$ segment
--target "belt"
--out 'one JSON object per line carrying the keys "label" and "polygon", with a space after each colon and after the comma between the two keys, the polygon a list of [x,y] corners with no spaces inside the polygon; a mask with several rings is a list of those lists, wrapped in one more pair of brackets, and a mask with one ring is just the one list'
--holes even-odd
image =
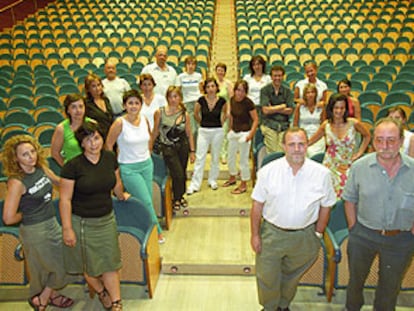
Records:
{"label": "belt", "polygon": [[295,229],[282,228],[277,226],[270,222],[266,220],[265,220],[266,222],[275,228],[281,231],[288,232],[293,232],[302,231],[313,225],[312,223],[310,226],[308,226],[303,228]]}
{"label": "belt", "polygon": [[374,229],[373,231],[380,234],[380,235],[389,237],[398,235],[399,234],[403,232],[407,232],[408,231],[398,230],[400,229],[392,230],[376,230]]}

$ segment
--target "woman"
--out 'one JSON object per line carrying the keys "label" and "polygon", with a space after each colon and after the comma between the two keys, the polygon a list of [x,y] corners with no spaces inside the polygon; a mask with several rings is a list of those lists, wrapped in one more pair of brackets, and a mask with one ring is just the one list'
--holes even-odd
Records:
{"label": "woman", "polygon": [[225,119],[227,108],[226,100],[218,95],[219,89],[217,81],[213,78],[207,78],[203,84],[204,96],[200,97],[195,105],[194,114],[195,119],[200,126],[198,131],[197,142],[196,160],[194,167],[194,171],[190,185],[187,190],[187,194],[189,195],[200,190],[204,172],[205,162],[208,151],[210,147],[211,157],[210,169],[208,179],[208,185],[214,190],[218,190],[217,180],[219,173],[219,160],[221,144],[224,136],[222,125]]}
{"label": "woman", "polygon": [[102,131],[103,137],[105,139],[111,125],[113,121],[113,114],[111,106],[108,98],[104,95],[102,82],[99,76],[92,74],[88,74],[85,79],[85,83],[86,99],[85,103],[86,111],[86,116],[87,116],[97,121]]}
{"label": "woman", "polygon": [[249,63],[250,74],[245,75],[243,79],[248,83],[249,91],[248,96],[254,103],[257,108],[260,104],[260,90],[266,85],[272,82],[270,75],[266,74],[265,70],[266,68],[266,62],[262,56],[258,55],[257,56],[253,56]]}
{"label": "woman", "polygon": [[351,95],[351,81],[347,79],[342,79],[344,80],[339,81],[337,85],[337,92],[346,96],[347,96],[347,102],[349,114],[349,117],[352,117],[361,120],[361,111],[360,104],[359,100]]}
{"label": "woman", "polygon": [[188,113],[190,117],[191,126],[191,130],[194,138],[196,137],[198,125],[194,117],[194,107],[197,101],[201,95],[200,89],[200,85],[203,79],[201,73],[195,71],[197,66],[197,62],[196,57],[192,56],[185,57],[185,72],[178,75],[177,80],[177,85],[181,87],[181,89],[183,96],[183,102],[186,107]]}
{"label": "woman", "polygon": [[159,108],[166,106],[166,101],[165,97],[154,93],[154,88],[156,84],[151,74],[141,74],[139,78],[141,91],[142,91],[143,103],[141,110],[141,115],[145,116],[149,122],[151,131],[153,130],[155,121],[157,119],[159,119]]}
{"label": "woman", "polygon": [[177,212],[181,207],[185,208],[189,205],[183,197],[186,187],[186,172],[188,159],[190,154],[190,160],[193,164],[195,157],[194,143],[190,125],[190,118],[182,101],[182,95],[179,87],[175,86],[170,86],[167,90],[166,99],[167,97],[167,105],[160,109],[160,118],[154,127],[152,142],[160,134],[160,145],[164,160],[168,168],[172,178],[173,198],[173,207]]}
{"label": "woman", "polygon": [[[219,84],[219,91],[218,96],[224,98],[228,104],[228,108],[229,106],[230,98],[234,97],[233,96],[233,83],[229,80],[225,78],[227,67],[224,63],[218,63],[215,68],[215,72],[218,84]],[[227,163],[228,142],[226,134],[227,134],[229,127],[228,121],[226,120],[223,125],[224,138],[222,143],[221,152],[220,156],[222,165]],[[229,116],[229,111],[226,112],[226,118],[230,117]]]}
{"label": "woman", "polygon": [[148,208],[153,220],[157,225],[159,242],[164,243],[163,233],[154,210],[152,198],[153,164],[149,150],[150,142],[150,126],[148,120],[140,114],[142,103],[142,98],[138,91],[131,90],[124,93],[123,98],[123,108],[127,113],[115,120],[110,129],[108,135],[105,145],[107,150],[112,150],[116,141],[118,148],[118,157],[121,179],[127,191],[133,196],[143,201],[144,205]]}
{"label": "woman", "polygon": [[[348,113],[347,96],[340,94],[332,94],[326,107],[327,119],[321,125],[313,136],[309,139],[309,146],[325,136],[327,149],[324,157],[323,164],[331,170],[334,186],[338,199],[341,198],[342,192],[347,179],[347,175],[349,168],[354,161],[363,155],[370,141],[370,133],[362,124],[358,119],[352,118],[348,118]],[[357,152],[354,152],[354,147],[356,142],[355,137],[357,131],[362,135],[362,142]]]}
{"label": "woman", "polygon": [[59,206],[62,222],[64,249],[64,256],[66,271],[71,274],[83,274],[87,282],[98,294],[100,300],[104,307],[113,311],[122,310],[119,275],[118,271],[121,267],[120,248],[119,250],[117,228],[112,204],[111,191],[113,191],[119,200],[126,200],[129,195],[123,192],[118,166],[114,153],[103,149],[103,136],[98,124],[91,122],[84,122],[74,134],[84,152],[66,163],[61,171],[60,190],[60,202]]}
{"label": "woman", "polygon": [[236,177],[237,173],[236,160],[237,152],[239,152],[239,156],[241,176],[241,180],[240,185],[230,192],[233,194],[241,194],[247,191],[247,183],[250,179],[249,156],[251,141],[255,134],[258,124],[258,116],[254,104],[247,96],[248,90],[248,86],[247,82],[243,80],[238,80],[234,87],[234,95],[231,100],[230,105],[230,117],[229,126],[230,130],[227,135],[229,143],[228,149],[228,163],[230,176],[223,186],[226,187],[236,184]]}
{"label": "woman", "polygon": [[304,67],[306,78],[297,82],[295,86],[294,93],[294,99],[296,103],[304,104],[303,96],[304,92],[303,91],[305,85],[310,83],[315,84],[318,91],[317,102],[318,107],[324,107],[325,105],[327,93],[328,88],[326,83],[322,81],[317,78],[317,67],[316,62],[310,61],[305,63]]}
{"label": "woman", "polygon": [[[307,84],[304,88],[304,104],[297,104],[294,113],[293,122],[293,126],[298,127],[305,129],[309,138],[314,135],[323,120],[323,107],[316,107],[317,89],[314,84]],[[325,140],[322,138],[314,144],[308,148],[307,152],[307,156],[311,157],[316,154],[325,152]]]}
{"label": "woman", "polygon": [[3,217],[4,223],[9,225],[21,222],[19,230],[24,252],[30,275],[30,297],[28,301],[34,310],[46,310],[47,305],[65,308],[72,306],[73,300],[56,292],[67,284],[67,276],[63,265],[62,232],[56,218],[54,206],[52,202],[52,183],[58,185],[59,179],[47,166],[39,144],[34,138],[28,135],[18,135],[11,138],[5,143],[2,156],[4,174],[8,177],[7,186],[7,192],[4,204]]}
{"label": "woman", "polygon": [[89,121],[93,120],[85,116],[85,106],[83,97],[79,94],[68,94],[64,101],[64,107],[67,118],[56,126],[51,141],[51,155],[61,167],[68,161],[74,157],[82,153],[82,151],[75,137],[74,133],[85,120]]}
{"label": "woman", "polygon": [[[410,156],[410,157],[414,157],[414,133],[411,132],[406,129],[404,129],[403,136],[404,134],[404,139],[403,144],[401,147],[401,152],[402,152]],[[393,107],[388,110],[388,117],[390,117],[399,121],[405,127],[406,127],[407,117],[405,111],[400,107]]]}

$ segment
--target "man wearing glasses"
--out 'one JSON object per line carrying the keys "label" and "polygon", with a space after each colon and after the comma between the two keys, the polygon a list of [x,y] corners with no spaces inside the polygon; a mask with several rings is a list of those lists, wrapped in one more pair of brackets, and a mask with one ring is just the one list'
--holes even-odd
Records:
{"label": "man wearing glasses", "polygon": [[397,298],[404,275],[410,265],[414,252],[414,160],[399,151],[404,139],[401,124],[396,120],[389,118],[379,120],[375,127],[373,144],[376,152],[370,154],[355,162],[351,167],[348,180],[344,190],[345,210],[349,231],[349,240],[347,249],[350,275],[347,289],[346,310],[351,311],[360,310],[364,303],[363,292],[364,284],[375,256],[379,255],[379,277],[374,300],[374,310],[379,311],[395,310]]}

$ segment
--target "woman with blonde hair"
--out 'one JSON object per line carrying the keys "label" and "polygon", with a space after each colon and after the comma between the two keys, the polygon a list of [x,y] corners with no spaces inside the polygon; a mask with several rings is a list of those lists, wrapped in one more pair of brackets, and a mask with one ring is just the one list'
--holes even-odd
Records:
{"label": "woman with blonde hair", "polygon": [[[315,85],[310,83],[310,84],[305,85],[303,92],[304,93],[303,98],[304,102],[302,104],[298,103],[295,109],[293,119],[293,126],[299,127],[304,129],[307,133],[308,139],[317,131],[321,123],[324,119],[324,111],[323,107],[318,107],[316,102],[318,91]],[[311,157],[316,154],[325,152],[325,140],[326,139],[322,138],[311,146],[308,147],[307,154],[308,157]]]}
{"label": "woman with blonde hair", "polygon": [[47,305],[63,308],[69,307],[74,303],[71,298],[61,295],[56,291],[62,288],[69,282],[63,264],[62,235],[61,228],[56,219],[55,210],[52,200],[53,184],[57,185],[60,179],[47,167],[45,158],[38,142],[32,137],[28,135],[18,135],[11,138],[5,143],[2,156],[4,174],[8,177],[6,198],[4,203],[3,216],[4,223],[8,225],[20,223],[19,229],[25,256],[30,275],[30,295],[29,304],[36,310],[46,310]]}

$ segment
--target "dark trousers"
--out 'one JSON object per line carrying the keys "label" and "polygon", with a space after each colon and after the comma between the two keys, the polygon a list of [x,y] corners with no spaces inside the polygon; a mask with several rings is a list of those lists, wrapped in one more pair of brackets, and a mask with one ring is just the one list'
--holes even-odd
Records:
{"label": "dark trousers", "polygon": [[363,290],[364,284],[370,270],[373,261],[376,255],[379,254],[379,263],[378,282],[375,294],[374,307],[375,311],[391,311],[395,310],[396,302],[404,275],[410,264],[414,253],[414,236],[409,232],[403,232],[394,236],[383,236],[374,230],[369,229],[358,223],[356,223],[355,227],[350,231],[347,252],[350,277],[347,289],[346,306],[348,311],[359,311],[364,303]]}
{"label": "dark trousers", "polygon": [[174,201],[179,200],[183,197],[186,189],[186,173],[189,154],[189,146],[188,139],[185,137],[178,142],[173,145],[167,145],[163,144],[161,148],[164,160],[169,170],[169,173],[172,179],[172,185],[173,189]]}

